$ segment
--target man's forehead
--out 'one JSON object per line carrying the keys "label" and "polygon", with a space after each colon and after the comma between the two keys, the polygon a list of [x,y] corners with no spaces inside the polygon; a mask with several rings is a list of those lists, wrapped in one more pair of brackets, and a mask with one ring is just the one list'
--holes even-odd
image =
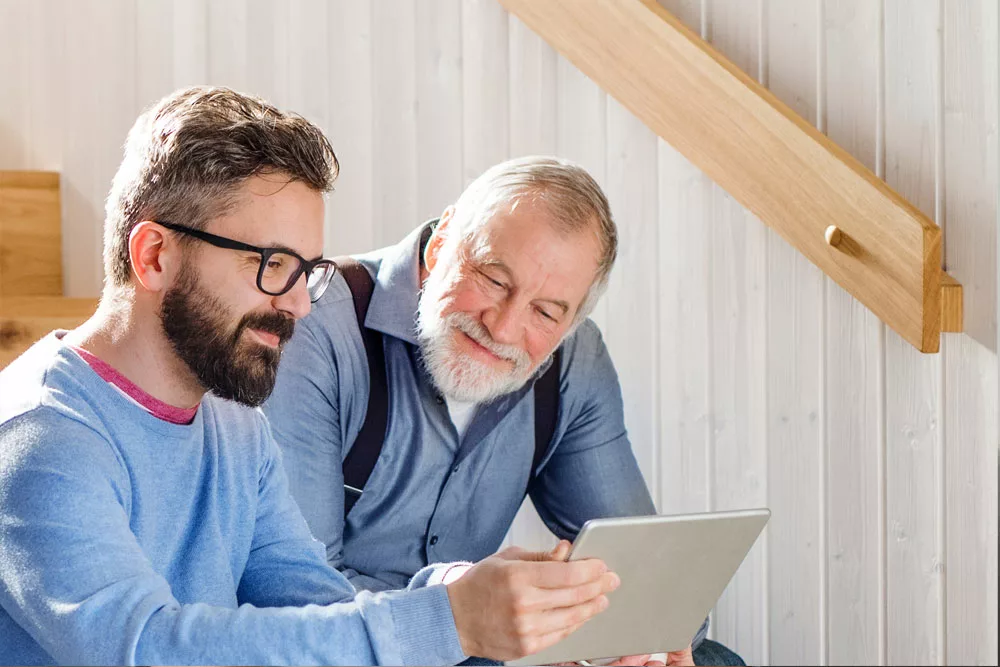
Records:
{"label": "man's forehead", "polygon": [[323,241],[324,197],[299,181],[277,180],[273,175],[268,178],[255,176],[247,180],[235,194],[231,204],[224,214],[210,221],[208,231],[228,236],[255,246],[290,250],[308,259],[318,258],[322,253]]}

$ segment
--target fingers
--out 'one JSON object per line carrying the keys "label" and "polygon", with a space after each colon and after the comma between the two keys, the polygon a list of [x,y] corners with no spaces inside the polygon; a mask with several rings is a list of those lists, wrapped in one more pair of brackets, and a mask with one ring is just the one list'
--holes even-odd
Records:
{"label": "fingers", "polygon": [[550,556],[549,560],[556,561],[565,561],[568,557],[572,546],[570,542],[566,540],[560,540],[556,546],[549,552]]}
{"label": "fingers", "polygon": [[620,581],[617,574],[608,572],[595,581],[571,587],[548,589],[541,589],[529,608],[541,611],[570,607],[588,602],[600,595],[607,594],[618,588]]}
{"label": "fingers", "polygon": [[610,664],[613,666],[628,667],[643,667],[648,664],[651,654],[642,654],[640,655],[625,656]]}
{"label": "fingers", "polygon": [[592,599],[574,606],[546,610],[532,614],[524,619],[525,627],[521,629],[535,636],[550,634],[571,627],[581,625],[606,609],[608,605],[607,597],[602,594]]}
{"label": "fingers", "polygon": [[596,580],[607,571],[607,567],[603,561],[596,559],[585,559],[585,560],[565,562],[541,562],[533,564],[529,573],[530,583],[540,588],[561,588],[577,586]]}
{"label": "fingers", "polygon": [[581,622],[560,630],[543,635],[537,638],[529,654],[536,653],[555,644],[579,629],[585,623]]}

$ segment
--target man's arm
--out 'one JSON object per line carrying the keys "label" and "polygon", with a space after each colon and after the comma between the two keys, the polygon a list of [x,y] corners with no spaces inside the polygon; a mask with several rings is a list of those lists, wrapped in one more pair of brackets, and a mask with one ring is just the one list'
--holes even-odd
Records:
{"label": "man's arm", "polygon": [[[581,339],[567,359],[569,390],[564,397],[563,411],[572,415],[550,459],[531,490],[531,498],[540,516],[552,532],[561,539],[573,540],[586,521],[593,518],[649,515],[657,512],[631,447],[625,426],[622,393],[616,370],[596,325],[588,321],[581,325]],[[693,646],[699,646],[707,634],[709,622],[707,618],[693,639]]]}
{"label": "man's arm", "polygon": [[595,324],[585,321],[565,359],[566,389],[561,398],[561,412],[569,416],[568,423],[560,426],[554,451],[531,489],[532,500],[542,519],[558,538],[573,540],[587,519],[654,514],[656,510],[632,450],[625,428],[621,390],[616,371]]}
{"label": "man's arm", "polygon": [[[449,664],[464,659],[445,587],[437,586],[409,592],[356,596],[341,575],[326,566],[317,544],[285,558],[297,572],[288,579],[296,590],[311,584],[321,606],[260,608],[246,603],[235,609],[199,603],[181,604],[174,596],[167,581],[155,571],[131,531],[125,508],[131,497],[129,481],[108,444],[90,428],[50,411],[43,419],[37,411],[0,426],[0,451],[4,452],[0,484],[0,606],[58,662],[74,664],[377,664]],[[255,540],[255,556],[240,592],[268,604],[303,599],[304,591],[281,592],[283,573],[266,555],[269,549],[265,539]],[[299,527],[304,532],[303,520],[283,514]],[[275,521],[284,513],[272,510]],[[280,491],[275,483],[268,494]]]}

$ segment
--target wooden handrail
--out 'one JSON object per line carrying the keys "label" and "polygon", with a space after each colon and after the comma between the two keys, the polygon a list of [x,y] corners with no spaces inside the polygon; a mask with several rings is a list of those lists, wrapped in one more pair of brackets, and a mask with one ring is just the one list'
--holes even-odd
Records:
{"label": "wooden handrail", "polygon": [[941,271],[941,229],[874,174],[652,0],[499,0],[503,5],[729,193],[920,351],[938,352],[941,331],[961,331],[961,286]]}

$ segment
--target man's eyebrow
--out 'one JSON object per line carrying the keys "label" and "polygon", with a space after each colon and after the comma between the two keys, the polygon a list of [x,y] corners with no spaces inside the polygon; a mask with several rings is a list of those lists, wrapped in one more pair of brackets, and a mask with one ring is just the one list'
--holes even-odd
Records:
{"label": "man's eyebrow", "polygon": [[[304,256],[296,250],[278,242],[273,242],[266,246],[260,246],[266,249],[277,250],[286,252],[295,255],[297,255],[304,258]],[[306,260],[313,262],[325,257],[321,254],[310,260]]]}
{"label": "man's eyebrow", "polygon": [[[490,258],[485,258],[480,261],[482,267],[489,268],[494,268],[503,272],[510,278],[513,279],[513,274],[507,265],[498,259]],[[563,314],[570,312],[570,306],[568,302],[556,299],[543,299],[535,299],[542,302],[549,303],[563,310]]]}

